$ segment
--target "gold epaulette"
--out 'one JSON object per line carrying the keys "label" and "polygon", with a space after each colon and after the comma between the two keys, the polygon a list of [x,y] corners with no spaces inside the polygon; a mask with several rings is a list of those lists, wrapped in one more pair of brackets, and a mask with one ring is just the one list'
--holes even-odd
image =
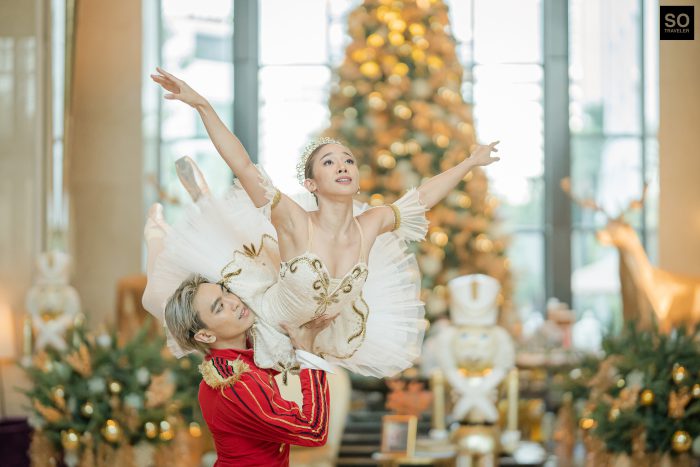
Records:
{"label": "gold epaulette", "polygon": [[223,388],[235,384],[240,378],[242,374],[250,370],[248,364],[239,359],[233,361],[218,357],[203,361],[199,366],[199,370],[206,384],[212,388],[217,389]]}

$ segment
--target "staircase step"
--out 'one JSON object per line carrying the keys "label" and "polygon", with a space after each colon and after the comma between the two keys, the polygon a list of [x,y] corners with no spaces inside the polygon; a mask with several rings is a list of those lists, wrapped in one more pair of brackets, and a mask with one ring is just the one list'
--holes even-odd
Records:
{"label": "staircase step", "polygon": [[348,433],[347,431],[343,434],[341,446],[350,445],[366,445],[373,444],[379,446],[381,441],[381,437],[379,433]]}
{"label": "staircase step", "polygon": [[378,463],[370,458],[366,457],[339,457],[336,462],[336,467],[366,466],[372,466],[377,467]]}
{"label": "staircase step", "polygon": [[356,445],[350,445],[341,447],[339,452],[340,457],[348,457],[364,455],[371,456],[373,453],[378,451],[380,447],[378,444],[360,444]]}
{"label": "staircase step", "polygon": [[355,433],[359,432],[364,433],[381,433],[382,425],[381,421],[368,421],[366,422],[349,422],[346,424],[345,431],[347,433]]}

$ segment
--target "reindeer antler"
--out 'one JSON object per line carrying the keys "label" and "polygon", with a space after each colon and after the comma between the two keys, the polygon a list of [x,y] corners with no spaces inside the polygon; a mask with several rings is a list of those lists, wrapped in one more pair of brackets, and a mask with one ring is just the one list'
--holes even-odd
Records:
{"label": "reindeer antler", "polygon": [[586,209],[590,209],[604,214],[607,219],[610,220],[613,218],[605,211],[605,209],[601,206],[592,198],[581,198],[577,197],[572,193],[571,186],[571,181],[570,177],[565,177],[560,181],[560,185],[562,189],[569,197],[573,201],[582,207]]}
{"label": "reindeer antler", "polygon": [[643,206],[645,201],[649,186],[649,182],[645,182],[644,185],[641,197],[637,199],[633,199],[628,205],[627,208],[623,210],[623,214],[627,212],[627,211],[641,209]]}

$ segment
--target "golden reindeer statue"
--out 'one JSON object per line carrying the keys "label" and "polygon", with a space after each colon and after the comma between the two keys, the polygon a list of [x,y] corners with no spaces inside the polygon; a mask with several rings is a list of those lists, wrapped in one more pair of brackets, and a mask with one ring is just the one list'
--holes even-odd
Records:
{"label": "golden reindeer statue", "polygon": [[572,194],[570,178],[566,177],[561,182],[562,189],[575,202],[582,207],[600,212],[607,218],[607,225],[596,233],[597,238],[602,244],[614,246],[619,252],[619,268],[623,305],[623,316],[626,321],[638,321],[639,328],[648,329],[655,318],[660,328],[664,333],[681,323],[692,324],[700,322],[700,277],[690,277],[660,269],[652,265],[634,228],[624,220],[624,215],[631,210],[642,208],[649,185],[645,184],[641,198],[634,200],[616,217],[612,217],[597,203],[591,198],[580,199]]}

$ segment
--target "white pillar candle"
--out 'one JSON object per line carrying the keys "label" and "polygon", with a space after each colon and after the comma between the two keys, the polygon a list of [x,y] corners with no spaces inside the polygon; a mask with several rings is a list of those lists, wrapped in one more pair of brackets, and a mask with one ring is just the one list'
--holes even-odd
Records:
{"label": "white pillar candle", "polygon": [[518,371],[516,367],[510,370],[508,377],[507,396],[508,405],[507,420],[507,429],[510,431],[516,431],[518,428],[518,412],[519,390]]}

